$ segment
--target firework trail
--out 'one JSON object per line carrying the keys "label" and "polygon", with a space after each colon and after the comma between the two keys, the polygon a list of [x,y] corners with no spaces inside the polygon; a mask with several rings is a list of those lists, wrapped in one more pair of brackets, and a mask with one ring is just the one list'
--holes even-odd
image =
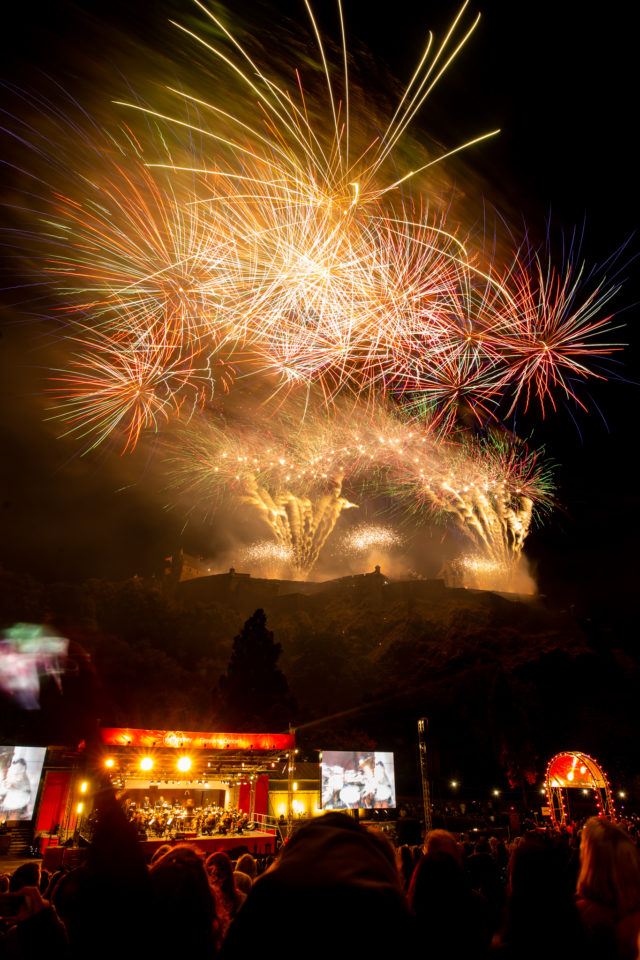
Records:
{"label": "firework trail", "polygon": [[460,587],[484,590],[495,590],[507,592],[526,592],[518,588],[520,583],[524,580],[516,566],[503,564],[490,560],[478,554],[463,554],[444,564],[441,573],[448,587]]}
{"label": "firework trail", "polygon": [[295,494],[288,490],[279,493],[273,497],[265,488],[260,486],[251,478],[247,478],[241,500],[254,507],[269,526],[279,547],[290,555],[293,565],[299,573],[306,577],[315,565],[321,551],[343,510],[357,506],[341,496],[341,480],[333,478],[327,491],[320,494],[313,499]]}
{"label": "firework trail", "polygon": [[463,535],[473,545],[476,564],[461,565],[468,586],[469,574],[476,575],[479,563],[490,568],[506,590],[516,576],[526,538],[532,522],[534,505],[539,509],[549,508],[553,501],[553,489],[549,468],[543,464],[539,453],[528,451],[525,444],[506,434],[496,433],[483,440],[465,437],[439,444],[417,445],[410,440],[395,448],[390,473],[393,482],[399,486],[398,495],[407,504],[412,516],[420,516],[421,505],[429,515],[437,515],[453,521]]}
{"label": "firework trail", "polygon": [[549,466],[543,462],[542,452],[529,450],[525,444],[505,431],[494,430],[481,440],[463,431],[443,441],[433,420],[407,417],[388,404],[379,404],[372,413],[343,408],[340,435],[342,463],[349,463],[350,474],[372,492],[386,490],[414,523],[423,516],[437,516],[454,523],[474,548],[475,556],[485,564],[492,564],[504,574],[503,581],[508,582],[517,569],[532,521],[534,507],[543,511],[553,504],[553,484]]}
{"label": "firework trail", "polygon": [[[275,546],[290,553],[295,569],[308,576],[343,510],[355,506],[341,491],[346,477],[350,490],[376,495],[385,490],[412,521],[435,515],[456,525],[482,562],[497,565],[504,573],[506,583],[517,568],[531,523],[534,504],[543,509],[552,503],[553,488],[548,470],[538,454],[508,435],[495,433],[481,441],[465,435],[443,441],[430,420],[403,417],[388,403],[368,409],[357,403],[337,403],[330,418],[302,419],[299,400],[282,405],[277,421],[270,417],[250,423],[228,419],[223,428],[211,421],[196,429],[192,422],[177,439],[170,467],[176,489],[195,494],[198,502],[210,502],[220,495],[231,495],[238,503],[247,506],[269,526]],[[382,531],[375,528],[358,528],[342,541],[342,550],[361,549]]]}
{"label": "firework trail", "polygon": [[[359,457],[356,450],[343,446],[336,448],[336,441],[348,439],[346,433],[341,437],[340,428],[330,424],[306,423],[297,432],[292,425],[292,418],[283,416],[275,423],[271,420],[248,424],[236,421],[222,429],[215,423],[191,424],[178,435],[171,458],[171,471],[174,486],[180,491],[195,494],[199,502],[210,502],[220,495],[230,494],[238,504],[249,507],[270,529],[275,545],[290,556],[292,565],[303,577],[309,574],[343,510],[355,507],[342,493],[343,472],[350,467],[355,472]],[[300,409],[296,406],[291,413],[297,414]]]}

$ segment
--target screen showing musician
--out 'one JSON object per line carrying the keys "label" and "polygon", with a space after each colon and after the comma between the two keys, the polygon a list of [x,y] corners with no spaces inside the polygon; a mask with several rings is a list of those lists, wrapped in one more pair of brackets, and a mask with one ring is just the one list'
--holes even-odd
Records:
{"label": "screen showing musician", "polygon": [[34,807],[46,751],[46,748],[17,746],[0,746],[0,821],[32,820]]}
{"label": "screen showing musician", "polygon": [[322,810],[363,809],[388,809],[396,807],[396,797],[393,752],[353,752],[323,751],[321,770],[322,778]]}

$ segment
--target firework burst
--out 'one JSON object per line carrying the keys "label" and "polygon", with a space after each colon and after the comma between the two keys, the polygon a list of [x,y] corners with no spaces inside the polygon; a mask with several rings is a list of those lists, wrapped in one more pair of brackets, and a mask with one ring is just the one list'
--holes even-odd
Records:
{"label": "firework burst", "polygon": [[292,551],[288,548],[272,541],[258,541],[247,546],[241,552],[240,558],[242,562],[246,564],[271,565],[275,564],[282,565],[292,564],[294,559]]}
{"label": "firework burst", "polygon": [[342,553],[360,556],[374,550],[388,550],[399,546],[403,543],[403,539],[391,526],[367,523],[357,525],[342,537],[338,545],[338,549]]}
{"label": "firework burst", "polygon": [[[342,9],[338,2],[343,52],[339,82],[308,3],[307,8],[326,83],[323,94],[313,85],[306,91],[296,70],[294,87],[265,69],[217,15],[197,0],[203,30],[174,24],[188,48],[204,56],[229,102],[168,85],[158,106],[136,100],[115,102],[114,110],[127,117],[118,134],[93,130],[81,141],[79,171],[70,177],[61,159],[54,164],[59,178],[38,202],[46,208],[48,231],[39,242],[43,268],[59,292],[64,341],[73,360],[56,372],[57,415],[91,446],[119,433],[130,449],[141,435],[205,401],[222,386],[213,372],[225,368],[225,388],[238,373],[291,390],[319,385],[325,405],[347,392],[350,396],[389,395],[417,410],[428,407],[441,434],[454,430],[462,402],[484,423],[505,402],[511,410],[538,397],[543,409],[558,394],[575,401],[577,382],[590,374],[592,359],[616,348],[602,339],[610,325],[604,310],[613,289],[603,284],[582,296],[582,271],[545,269],[525,250],[506,266],[485,255],[454,220],[450,210],[428,200],[434,166],[498,131],[482,134],[446,153],[425,150],[421,161],[398,173],[401,146],[413,121],[478,25],[463,5],[440,43],[430,34],[423,56],[388,122],[353,111],[358,98],[350,84]],[[416,199],[405,196],[409,183]]]}

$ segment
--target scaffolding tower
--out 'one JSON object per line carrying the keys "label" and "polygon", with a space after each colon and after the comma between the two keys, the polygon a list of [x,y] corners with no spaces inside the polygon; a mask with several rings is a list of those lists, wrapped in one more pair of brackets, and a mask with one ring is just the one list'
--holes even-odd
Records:
{"label": "scaffolding tower", "polygon": [[420,763],[424,815],[425,831],[425,835],[431,831],[432,827],[432,809],[428,776],[427,749],[426,733],[428,725],[428,721],[425,717],[418,720],[418,735]]}

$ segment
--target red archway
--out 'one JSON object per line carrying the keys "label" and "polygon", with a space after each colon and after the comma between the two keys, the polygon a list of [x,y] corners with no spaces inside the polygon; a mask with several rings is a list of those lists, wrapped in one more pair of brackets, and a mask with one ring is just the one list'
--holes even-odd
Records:
{"label": "red archway", "polygon": [[545,779],[545,786],[548,805],[553,823],[566,824],[567,816],[563,790],[574,788],[594,791],[599,815],[615,820],[615,809],[608,779],[601,767],[593,758],[584,753],[576,751],[567,751],[555,755],[548,764]]}

